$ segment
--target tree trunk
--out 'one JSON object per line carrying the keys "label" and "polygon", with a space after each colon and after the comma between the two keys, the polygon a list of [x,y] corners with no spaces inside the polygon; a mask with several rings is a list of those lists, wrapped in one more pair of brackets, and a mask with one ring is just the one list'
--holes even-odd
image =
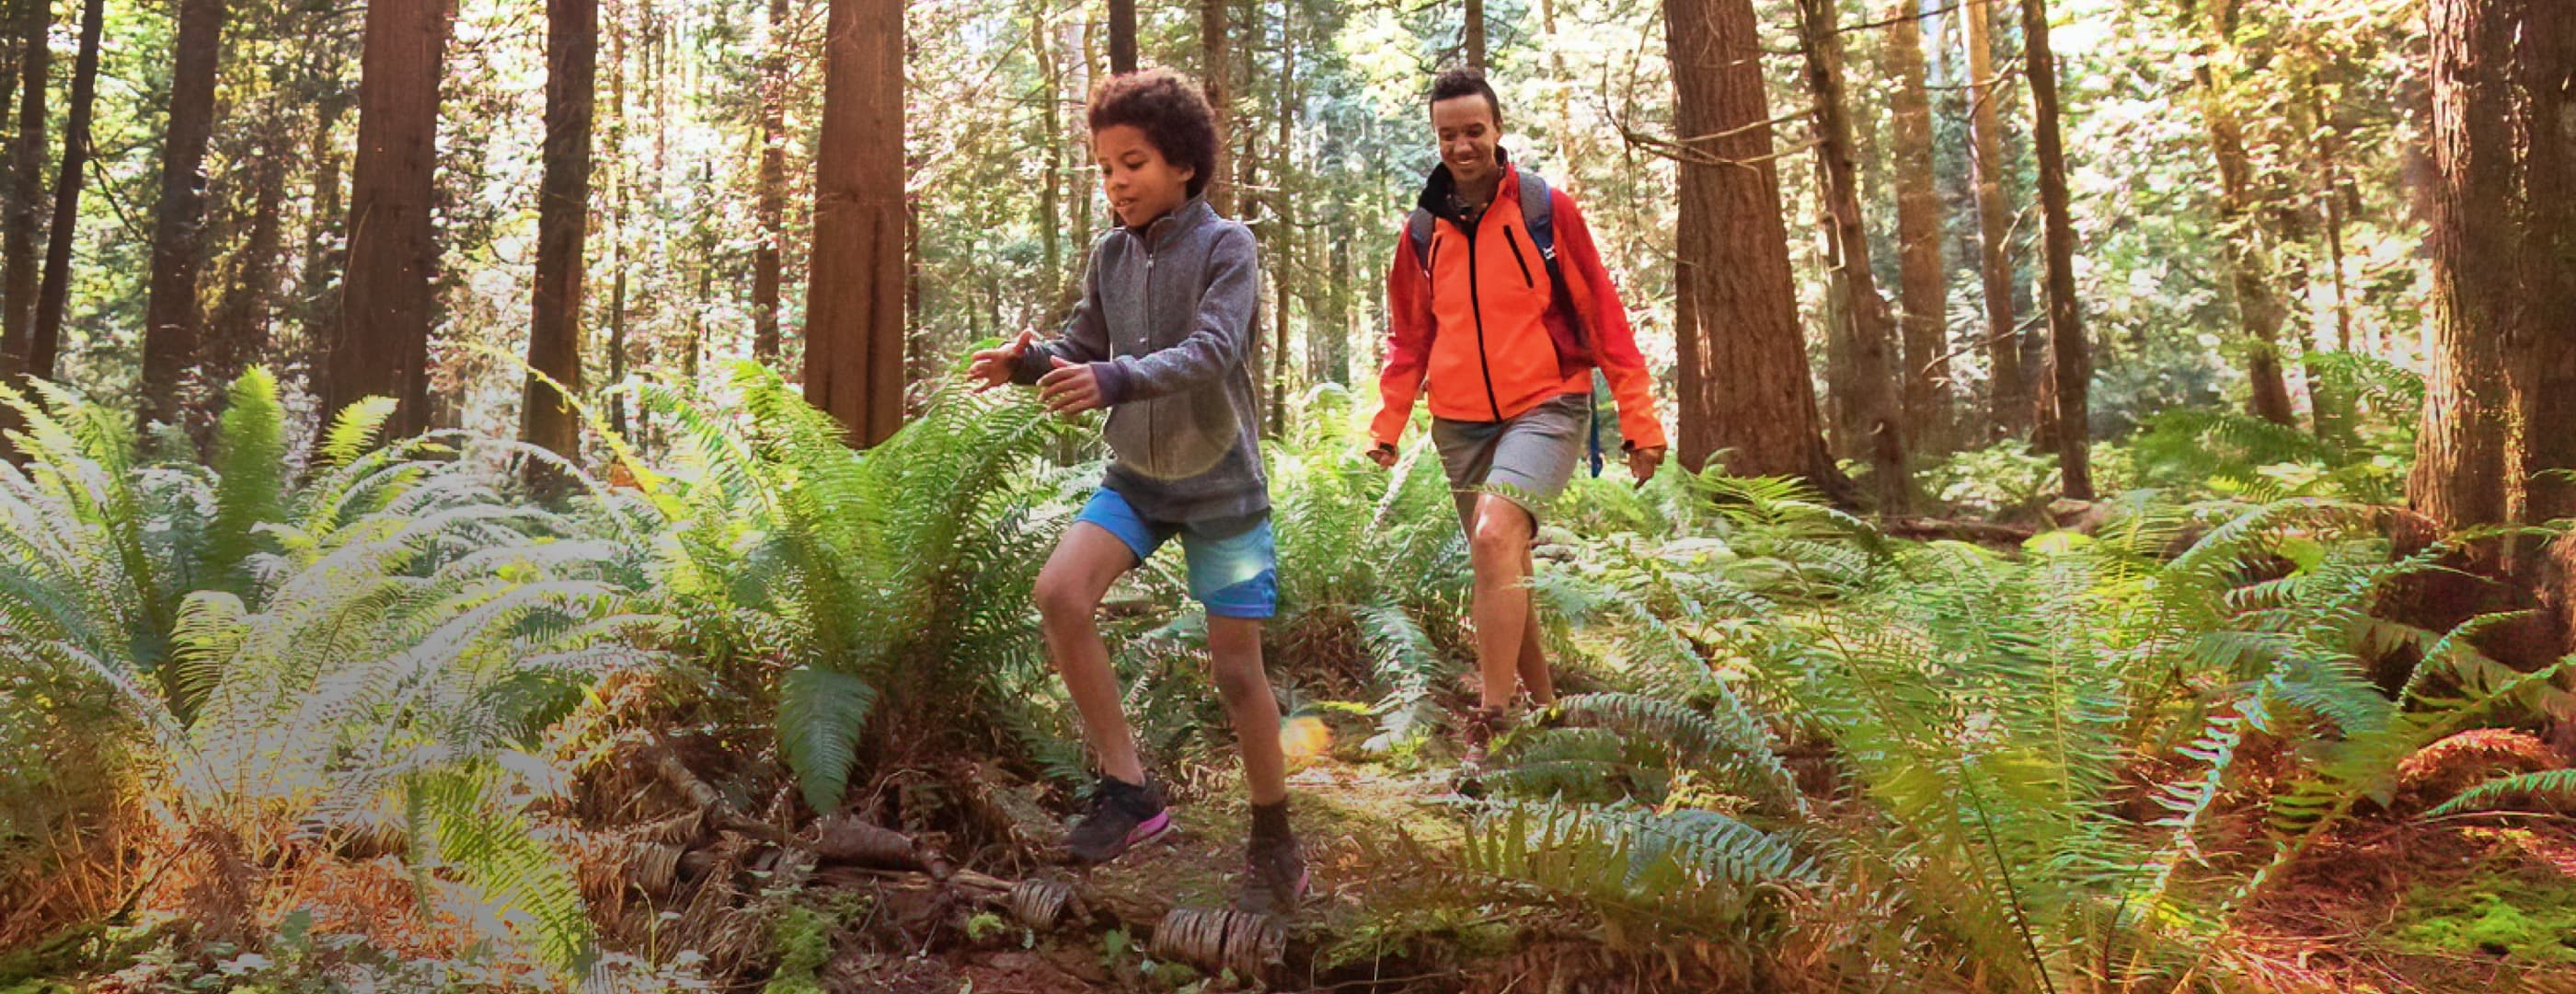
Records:
{"label": "tree trunk", "polygon": [[455,10],[447,0],[372,0],[366,11],[359,125],[348,229],[349,254],[340,321],[324,352],[319,388],[324,410],[332,412],[368,396],[390,396],[399,404],[387,434],[396,438],[418,433],[430,425],[427,343],[434,302],[433,275],[438,262],[433,213],[439,95],[445,48]]}
{"label": "tree trunk", "polygon": [[2006,197],[1999,106],[2001,86],[1993,64],[1989,5],[1997,0],[1966,0],[1962,8],[1968,61],[1971,106],[1970,126],[1981,239],[1981,271],[1986,323],[1985,349],[1990,365],[1990,429],[1993,436],[2016,437],[2029,427],[2030,395],[2021,369],[2019,337],[2013,305],[2013,270],[2010,240],[2014,209]]}
{"label": "tree trunk", "polygon": [[2236,298],[2240,328],[2247,345],[2251,413],[2277,424],[2290,425],[2296,422],[2280,356],[2279,335],[2286,311],[2274,286],[2251,165],[2232,101],[2234,0],[2203,0],[2202,28],[2213,58],[2229,64],[2215,67],[2207,59],[2197,70],[2204,116],[2221,182],[2220,215],[2232,288]]}
{"label": "tree trunk", "polygon": [[[229,384],[268,348],[284,248],[281,218],[287,183],[289,110],[271,104],[252,147],[244,179],[253,197],[248,226],[226,289],[208,317],[199,359],[203,381],[212,387]],[[198,429],[210,427],[211,423],[199,418]]]}
{"label": "tree trunk", "polygon": [[1044,299],[1051,303],[1062,297],[1064,284],[1060,192],[1063,185],[1062,150],[1065,144],[1059,127],[1061,108],[1059,74],[1050,36],[1042,19],[1031,24],[1029,42],[1039,71],[1041,106],[1038,133],[1035,138],[1045,173],[1040,190],[1040,233],[1042,244],[1042,274]]}
{"label": "tree trunk", "polygon": [[11,150],[10,193],[4,232],[0,235],[0,297],[0,339],[0,376],[25,371],[32,334],[38,286],[39,207],[45,192],[48,77],[50,64],[51,7],[45,0],[19,0],[17,28],[21,45],[19,117]]}
{"label": "tree trunk", "polygon": [[830,0],[824,108],[817,170],[812,259],[809,276],[804,387],[807,401],[839,418],[854,445],[872,446],[892,435],[902,422],[905,381],[905,195],[903,3],[899,0]]}
{"label": "tree trunk", "polygon": [[1202,81],[1207,99],[1213,111],[1217,140],[1217,155],[1211,167],[1212,177],[1206,189],[1207,200],[1219,214],[1231,217],[1234,211],[1234,189],[1228,178],[1231,84],[1229,43],[1229,0],[1200,0],[1200,19],[1202,58]]}
{"label": "tree trunk", "polygon": [[343,238],[347,217],[344,208],[344,157],[336,130],[352,103],[350,91],[343,90],[324,98],[318,108],[309,152],[316,164],[312,209],[305,234],[305,249],[298,282],[297,319],[300,331],[296,359],[309,376],[319,376],[322,350],[340,324],[345,288],[346,247]]}
{"label": "tree trunk", "polygon": [[2429,248],[2434,268],[2427,393],[2408,492],[2412,507],[2447,529],[2504,522],[2508,512],[2510,400],[2505,344],[2516,298],[2517,247],[2502,219],[2513,217],[2515,145],[2511,124],[2511,86],[2506,74],[2513,30],[2509,10],[2487,0],[2433,0],[2429,9],[2432,92],[2432,153],[2437,170],[2430,196]]}
{"label": "tree trunk", "polygon": [[1110,56],[1113,75],[1135,72],[1138,68],[1138,27],[1135,0],[1108,0],[1110,35]]}
{"label": "tree trunk", "polygon": [[180,0],[175,55],[170,72],[170,126],[162,143],[162,194],[152,227],[152,283],[144,310],[144,378],[142,382],[142,421],[176,423],[181,411],[199,404],[183,404],[183,385],[195,363],[199,342],[204,339],[204,318],[195,295],[199,272],[206,262],[200,243],[206,224],[206,141],[214,132],[214,63],[224,47],[224,0]]}
{"label": "tree trunk", "polygon": [[26,370],[31,376],[53,379],[68,295],[70,258],[76,237],[80,195],[93,143],[90,132],[104,15],[103,0],[87,0],[84,7],[81,35],[64,135],[64,150],[55,191],[55,209],[47,239],[46,263],[39,290]]}
{"label": "tree trunk", "polygon": [[2083,333],[2073,271],[2074,236],[2067,185],[2055,62],[2050,45],[2046,0],[2023,0],[2023,19],[2028,77],[2035,113],[2034,131],[2043,217],[2043,236],[2055,419],[2054,440],[2058,449],[2064,497],[2074,500],[2091,500],[2095,496],[2089,469],[2089,383],[2092,371],[2088,342]]}
{"label": "tree trunk", "polygon": [[1889,69],[1897,84],[1894,105],[1894,145],[1900,260],[1903,406],[1909,451],[1919,452],[1946,445],[1949,434],[1949,368],[1946,334],[1947,283],[1942,259],[1942,208],[1936,189],[1932,122],[1923,49],[1920,0],[1898,0],[1891,11],[1887,50]]}
{"label": "tree trunk", "polygon": [[1741,475],[1786,475],[1806,478],[1833,495],[1848,497],[1848,488],[1824,447],[1812,380],[1796,318],[1795,298],[1760,60],[1759,25],[1750,0],[1666,0],[1668,54],[1676,87],[1675,123],[1688,149],[1678,167],[1677,266],[1688,318],[1679,339],[1679,457],[1694,472],[1723,450],[1728,471]]}
{"label": "tree trunk", "polygon": [[204,322],[197,289],[203,262],[201,240],[205,210],[203,162],[215,115],[216,71],[226,13],[223,0],[179,0],[170,105],[163,156],[161,194],[157,209],[142,351],[140,412],[142,423],[176,423],[182,410],[203,407],[187,403],[185,381],[196,363]]}
{"label": "tree trunk", "polygon": [[1486,18],[1483,0],[1465,0],[1464,25],[1464,43],[1467,66],[1481,73],[1487,69]]}
{"label": "tree trunk", "polygon": [[755,319],[754,358],[761,363],[778,364],[781,347],[781,318],[782,249],[785,239],[786,160],[785,103],[788,84],[788,39],[790,12],[787,0],[770,0],[762,70],[761,125],[762,150],[758,176],[757,217],[759,243],[754,253],[753,308]]}
{"label": "tree trunk", "polygon": [[[2576,89],[2576,9],[2561,0],[2523,0],[2524,22],[2516,37],[2515,70],[2527,105],[2523,115],[2524,204],[2523,245],[2516,255],[2521,288],[2514,331],[2524,452],[2519,477],[2528,489],[2521,521],[2543,522],[2576,517],[2576,483],[2563,471],[2576,470],[2576,335],[2569,332],[2570,315],[2576,315]],[[2563,588],[2554,599],[2567,602]]]}
{"label": "tree trunk", "polygon": [[1290,385],[1289,312],[1291,271],[1296,264],[1297,230],[1293,215],[1297,199],[1284,188],[1295,172],[1293,137],[1299,103],[1296,88],[1297,48],[1293,21],[1284,17],[1281,26],[1281,74],[1279,78],[1275,181],[1282,189],[1273,206],[1270,245],[1275,252],[1271,267],[1275,332],[1267,371],[1270,377],[1269,437],[1278,438],[1285,434],[1286,403]]}
{"label": "tree trunk", "polygon": [[523,394],[522,439],[570,459],[579,459],[580,430],[571,399],[582,393],[582,307],[591,174],[598,22],[598,0],[548,0],[548,62],[543,173],[539,193],[538,241],[528,363],[531,368]]}
{"label": "tree trunk", "polygon": [[1849,400],[1858,449],[1870,466],[1879,509],[1886,514],[1910,511],[1911,491],[1893,373],[1888,353],[1893,336],[1892,320],[1876,288],[1861,209],[1856,150],[1846,104],[1843,45],[1833,0],[1798,0],[1806,81],[1814,100],[1830,225],[1831,265],[1838,267],[1848,319],[1837,324],[1836,333],[1847,334],[1853,392]]}

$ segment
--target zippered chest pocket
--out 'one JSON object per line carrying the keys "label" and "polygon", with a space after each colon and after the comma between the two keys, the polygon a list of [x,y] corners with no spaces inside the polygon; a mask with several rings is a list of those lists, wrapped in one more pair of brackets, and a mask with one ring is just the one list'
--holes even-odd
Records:
{"label": "zippered chest pocket", "polygon": [[1534,278],[1513,227],[1506,225],[1503,230],[1512,255],[1527,288],[1535,288]]}

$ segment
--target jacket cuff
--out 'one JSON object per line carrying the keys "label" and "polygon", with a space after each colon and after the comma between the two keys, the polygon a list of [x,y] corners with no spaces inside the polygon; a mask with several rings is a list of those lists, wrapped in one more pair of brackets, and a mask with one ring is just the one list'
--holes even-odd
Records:
{"label": "jacket cuff", "polygon": [[1012,381],[1020,386],[1034,385],[1051,369],[1050,352],[1042,345],[1036,345],[1022,351],[1015,360],[1012,371]]}
{"label": "jacket cuff", "polygon": [[1103,407],[1113,406],[1126,401],[1131,385],[1131,378],[1128,370],[1115,361],[1100,361],[1089,364],[1099,391]]}

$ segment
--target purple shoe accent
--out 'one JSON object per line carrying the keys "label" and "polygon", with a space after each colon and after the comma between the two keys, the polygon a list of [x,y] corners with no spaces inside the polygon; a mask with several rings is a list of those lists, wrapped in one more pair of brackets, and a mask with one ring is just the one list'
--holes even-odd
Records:
{"label": "purple shoe accent", "polygon": [[1171,816],[1168,807],[1139,825],[1128,833],[1125,847],[1131,847],[1153,841],[1159,838],[1171,829]]}

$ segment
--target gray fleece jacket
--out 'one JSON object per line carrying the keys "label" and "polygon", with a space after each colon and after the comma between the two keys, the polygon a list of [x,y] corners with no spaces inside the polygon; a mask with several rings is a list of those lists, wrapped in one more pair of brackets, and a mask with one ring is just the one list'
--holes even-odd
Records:
{"label": "gray fleece jacket", "polygon": [[1091,364],[1110,412],[1105,435],[1114,457],[1103,482],[1151,522],[1199,524],[1254,517],[1270,508],[1258,439],[1259,421],[1249,363],[1257,332],[1259,267],[1253,235],[1245,225],[1221,217],[1202,199],[1195,198],[1141,230],[1120,226],[1103,235],[1094,245],[1082,296],[1061,337],[1024,351],[1013,379],[1032,385],[1051,368],[1053,357]]}

